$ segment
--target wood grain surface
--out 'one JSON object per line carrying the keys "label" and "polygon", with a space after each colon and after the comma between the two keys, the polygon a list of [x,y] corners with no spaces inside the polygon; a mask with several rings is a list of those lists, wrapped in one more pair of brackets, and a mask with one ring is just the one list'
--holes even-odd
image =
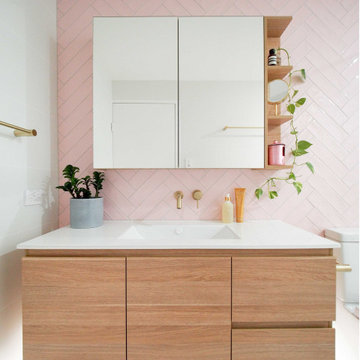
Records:
{"label": "wood grain surface", "polygon": [[273,258],[269,257],[247,258],[232,258],[232,322],[280,322],[303,321],[330,321],[335,320],[335,258],[330,257],[293,257]]}
{"label": "wood grain surface", "polygon": [[250,330],[233,330],[232,335],[232,360],[335,360],[335,329],[252,329]]}
{"label": "wood grain surface", "polygon": [[230,360],[231,330],[231,258],[210,258],[202,257],[200,258],[129,258],[127,267],[128,341],[128,360],[213,360]]}
{"label": "wood grain surface", "polygon": [[24,360],[114,360],[126,360],[125,290],[125,258],[23,258],[23,326]]}

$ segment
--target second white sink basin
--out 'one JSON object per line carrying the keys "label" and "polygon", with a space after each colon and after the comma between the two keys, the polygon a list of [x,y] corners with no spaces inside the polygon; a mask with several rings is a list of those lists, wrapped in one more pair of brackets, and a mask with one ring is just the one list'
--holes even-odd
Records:
{"label": "second white sink basin", "polygon": [[241,238],[227,225],[223,224],[147,224],[136,224],[131,226],[119,236],[119,239],[136,239],[159,240],[184,239],[237,239]]}

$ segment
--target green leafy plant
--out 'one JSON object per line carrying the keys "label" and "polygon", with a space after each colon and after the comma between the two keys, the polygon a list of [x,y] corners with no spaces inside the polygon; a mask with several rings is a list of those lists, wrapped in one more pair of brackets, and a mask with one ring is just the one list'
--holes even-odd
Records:
{"label": "green leafy plant", "polygon": [[87,176],[80,178],[76,177],[79,172],[79,168],[75,166],[69,164],[64,168],[62,173],[64,178],[67,180],[62,186],[57,186],[56,188],[70,193],[72,197],[78,199],[85,198],[87,199],[92,197],[91,186],[95,189],[95,198],[98,198],[100,190],[103,188],[102,184],[105,178],[104,173],[102,172],[93,171],[93,177]]}
{"label": "green leafy plant", "polygon": [[[266,188],[268,196],[271,199],[278,197],[277,184],[280,181],[290,184],[294,187],[298,194],[300,194],[304,185],[297,180],[296,170],[300,167],[305,166],[314,174],[315,171],[313,165],[309,162],[298,163],[298,158],[308,153],[308,149],[313,145],[311,143],[305,140],[299,140],[298,131],[294,124],[294,116],[290,122],[290,134],[294,136],[294,148],[290,149],[293,156],[291,167],[286,176],[274,177],[268,178],[260,187],[255,190],[255,196],[259,199],[264,193],[264,188]],[[305,69],[298,69],[300,70],[295,70],[289,73],[288,78],[288,85],[289,89],[287,99],[287,103],[286,110],[292,115],[294,115],[295,111],[306,103],[306,97],[298,97],[299,90],[293,88],[293,77],[299,75],[302,80],[306,80],[306,73]],[[289,66],[290,64],[290,56],[287,50],[283,48],[279,48],[278,51],[284,51],[287,56]]]}
{"label": "green leafy plant", "polygon": [[91,181],[91,183],[95,189],[96,193],[95,192],[95,197],[98,197],[100,190],[104,189],[103,188],[102,184],[105,178],[105,176],[103,172],[99,172],[95,171],[94,173],[93,171],[93,178]]}

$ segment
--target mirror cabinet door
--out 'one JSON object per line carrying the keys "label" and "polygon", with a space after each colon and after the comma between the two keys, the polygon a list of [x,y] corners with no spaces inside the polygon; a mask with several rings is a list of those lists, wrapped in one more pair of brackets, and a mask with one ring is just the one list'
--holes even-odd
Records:
{"label": "mirror cabinet door", "polygon": [[263,17],[188,17],[179,19],[179,117],[180,139],[180,167],[199,168],[264,168],[264,64]]}
{"label": "mirror cabinet door", "polygon": [[177,112],[177,69],[178,65],[177,42],[177,18],[165,17],[95,17],[94,22],[93,49],[93,96],[94,168],[176,168],[178,155]]}

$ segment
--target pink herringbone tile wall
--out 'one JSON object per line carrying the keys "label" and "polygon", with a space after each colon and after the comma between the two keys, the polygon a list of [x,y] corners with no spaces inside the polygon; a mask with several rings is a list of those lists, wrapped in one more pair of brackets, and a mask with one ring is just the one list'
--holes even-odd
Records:
{"label": "pink herringbone tile wall", "polygon": [[[247,187],[246,210],[246,219],[279,219],[317,233],[331,226],[357,226],[358,210],[358,0],[119,0],[58,0],[58,112],[60,181],[62,168],[69,163],[78,165],[85,173],[92,170],[92,16],[143,16],[276,15],[292,15],[293,21],[282,37],[282,44],[290,51],[294,68],[306,68],[309,78],[300,88],[303,95],[307,97],[307,103],[296,115],[296,122],[300,130],[300,137],[311,141],[314,145],[306,159],[314,164],[317,174],[311,175],[307,169],[300,170],[301,180],[304,184],[303,191],[299,197],[291,185],[281,185],[279,198],[273,201],[263,197],[259,202],[253,195],[254,189],[273,173],[269,171],[223,169],[157,170],[107,170],[103,194],[105,201],[105,218],[110,219],[218,219],[225,192],[232,192],[235,187]],[[66,225],[69,221],[69,199],[68,194],[60,193],[60,225]],[[182,210],[177,210],[173,192],[182,189],[185,195]],[[192,191],[199,188],[205,193],[198,210],[191,196]],[[286,134],[289,130],[288,125],[284,125],[282,131]],[[291,136],[285,136],[285,141],[290,144]]]}

